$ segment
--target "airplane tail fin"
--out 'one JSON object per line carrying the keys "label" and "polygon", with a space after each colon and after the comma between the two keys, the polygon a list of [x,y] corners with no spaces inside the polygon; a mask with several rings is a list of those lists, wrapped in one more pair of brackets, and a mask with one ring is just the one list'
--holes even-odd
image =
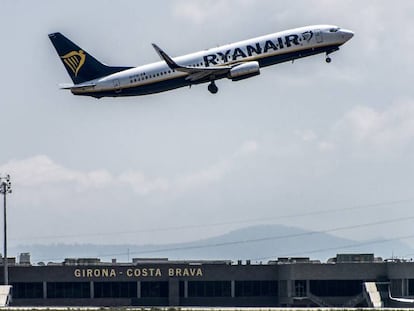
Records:
{"label": "airplane tail fin", "polygon": [[133,67],[111,67],[103,64],[60,33],[56,32],[48,35],[66,69],[73,82],[77,84],[92,80],[124,70],[128,69]]}

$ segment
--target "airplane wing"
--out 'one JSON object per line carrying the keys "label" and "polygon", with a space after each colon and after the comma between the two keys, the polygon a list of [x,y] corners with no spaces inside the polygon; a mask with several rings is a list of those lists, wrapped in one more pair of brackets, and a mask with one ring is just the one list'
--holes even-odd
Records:
{"label": "airplane wing", "polygon": [[219,75],[228,74],[233,67],[228,66],[206,67],[195,67],[183,66],[179,65],[168,55],[160,48],[156,44],[152,44],[154,48],[161,58],[161,59],[165,61],[170,68],[177,71],[188,73],[190,75],[186,79],[194,82],[200,80],[209,76],[213,76]]}

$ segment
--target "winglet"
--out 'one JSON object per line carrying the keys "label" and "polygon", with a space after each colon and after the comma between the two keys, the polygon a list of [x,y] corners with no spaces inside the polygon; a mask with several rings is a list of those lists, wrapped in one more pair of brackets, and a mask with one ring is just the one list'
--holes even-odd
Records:
{"label": "winglet", "polygon": [[157,45],[153,43],[152,45],[158,54],[161,58],[161,59],[165,61],[170,68],[174,70],[174,69],[182,68],[177,63],[160,48]]}

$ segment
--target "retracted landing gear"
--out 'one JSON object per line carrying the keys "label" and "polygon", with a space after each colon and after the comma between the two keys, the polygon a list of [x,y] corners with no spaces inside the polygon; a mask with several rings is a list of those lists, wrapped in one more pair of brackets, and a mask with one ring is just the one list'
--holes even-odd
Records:
{"label": "retracted landing gear", "polygon": [[208,89],[210,93],[215,94],[218,92],[218,88],[215,83],[214,81],[211,81],[209,85],[208,84]]}

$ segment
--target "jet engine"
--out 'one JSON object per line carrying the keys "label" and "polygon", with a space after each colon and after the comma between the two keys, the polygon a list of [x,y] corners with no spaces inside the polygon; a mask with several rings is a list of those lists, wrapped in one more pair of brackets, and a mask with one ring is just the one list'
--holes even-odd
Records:
{"label": "jet engine", "polygon": [[260,74],[260,67],[258,62],[256,61],[252,61],[244,63],[237,65],[231,69],[228,78],[233,81],[237,81],[252,77]]}

